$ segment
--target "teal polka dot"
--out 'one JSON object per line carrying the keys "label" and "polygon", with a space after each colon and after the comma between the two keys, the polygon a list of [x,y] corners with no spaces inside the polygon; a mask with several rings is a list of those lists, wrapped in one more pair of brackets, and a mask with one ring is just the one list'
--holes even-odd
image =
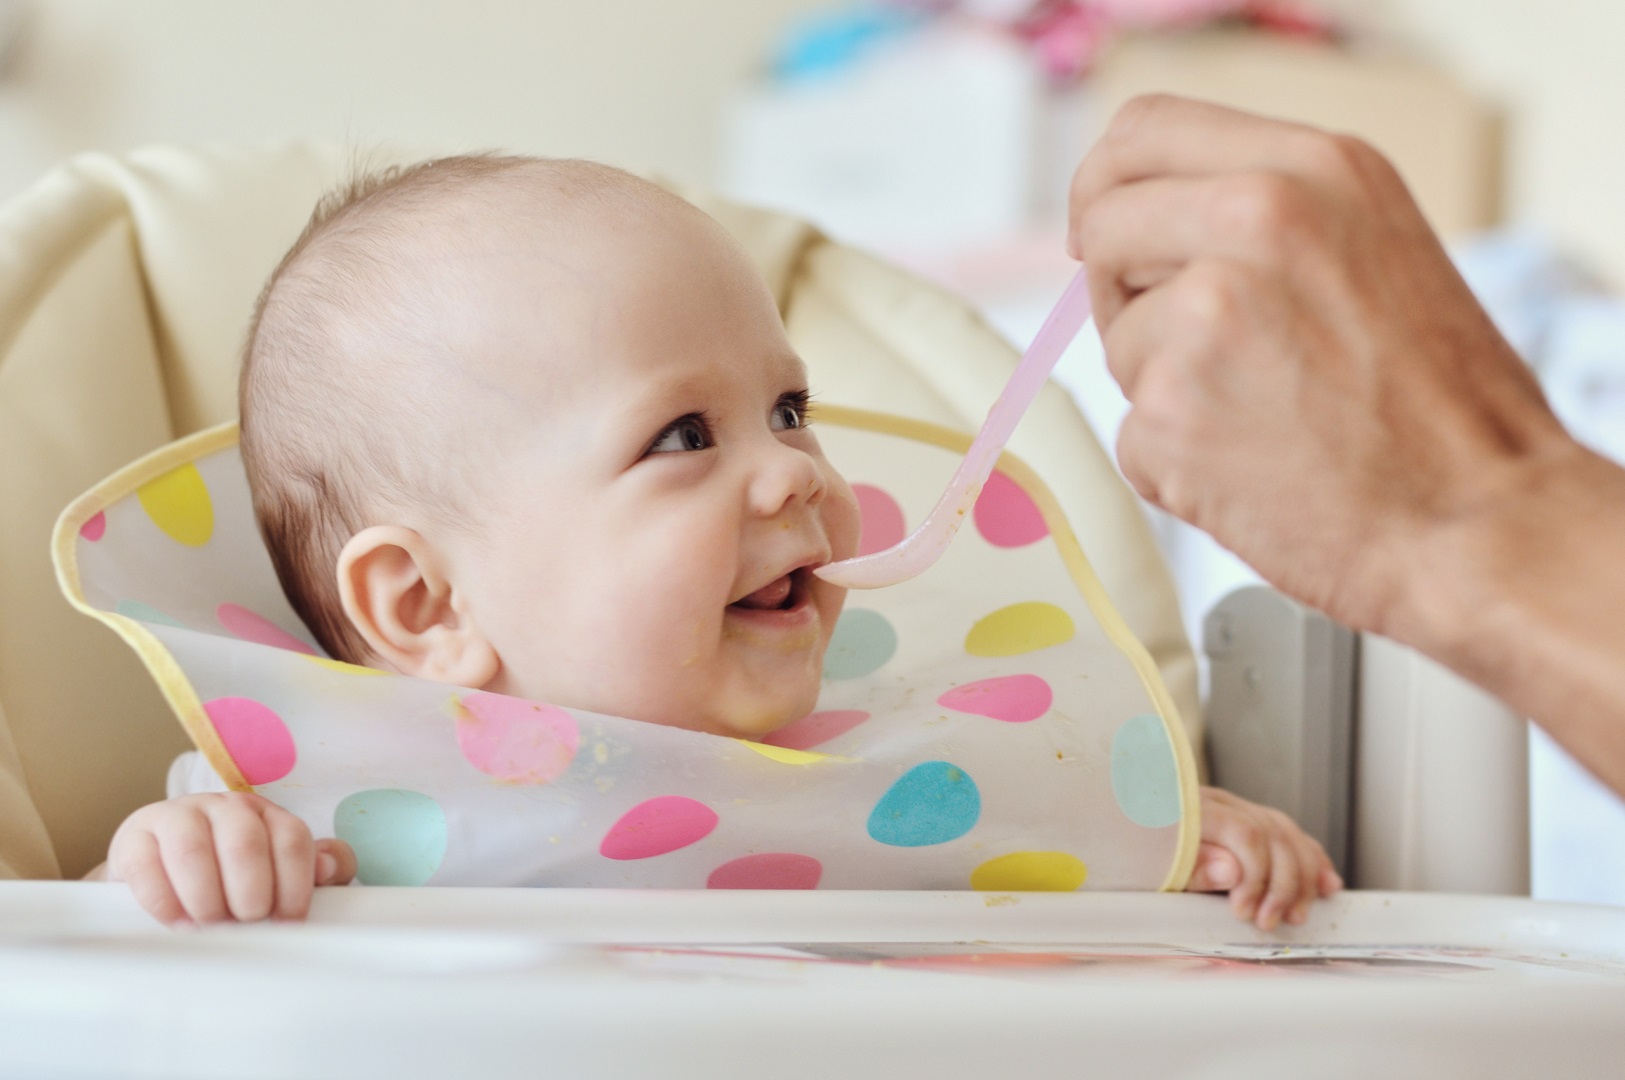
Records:
{"label": "teal polka dot", "polygon": [[860,678],[877,670],[891,659],[896,652],[898,640],[896,632],[883,615],[871,610],[858,608],[848,610],[840,617],[825,656],[823,678],[828,681]]}
{"label": "teal polka dot", "polygon": [[445,856],[448,830],[444,812],[435,800],[418,792],[396,789],[374,789],[350,795],[339,804],[334,813],[334,835],[350,844],[357,856],[359,881],[369,885],[422,885],[433,876]]}
{"label": "teal polka dot", "polygon": [[1126,816],[1139,825],[1154,828],[1177,824],[1181,819],[1180,776],[1174,751],[1162,719],[1153,715],[1137,715],[1122,724],[1114,737],[1111,755],[1111,777],[1114,796]]}
{"label": "teal polka dot", "polygon": [[896,781],[875,806],[868,820],[868,834],[879,843],[901,847],[920,847],[948,842],[968,833],[978,821],[981,807],[978,788],[968,773],[954,764],[943,761],[931,761],[915,766]]}
{"label": "teal polka dot", "polygon": [[117,613],[138,621],[186,629],[185,624],[149,605],[138,601],[125,599],[118,602],[115,609]]}

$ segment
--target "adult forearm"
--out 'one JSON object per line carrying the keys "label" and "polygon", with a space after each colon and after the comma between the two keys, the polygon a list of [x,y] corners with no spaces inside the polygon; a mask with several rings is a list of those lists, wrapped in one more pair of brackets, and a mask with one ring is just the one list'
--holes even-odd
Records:
{"label": "adult forearm", "polygon": [[1390,636],[1436,658],[1535,720],[1615,790],[1625,794],[1625,471],[1569,440],[1543,449],[1492,486],[1480,503],[1440,529],[1434,540],[1416,552],[1410,589],[1383,630]]}

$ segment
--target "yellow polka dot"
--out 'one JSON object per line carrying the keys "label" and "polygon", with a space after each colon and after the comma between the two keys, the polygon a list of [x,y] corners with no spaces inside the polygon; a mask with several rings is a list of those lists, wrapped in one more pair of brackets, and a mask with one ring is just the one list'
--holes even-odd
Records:
{"label": "yellow polka dot", "polygon": [[1050,851],[1027,851],[1012,853],[992,859],[978,866],[971,874],[970,883],[974,891],[1073,891],[1082,886],[1087,877],[1087,868],[1081,860],[1067,853]]}
{"label": "yellow polka dot", "polygon": [[970,655],[982,657],[1006,657],[1034,651],[1066,642],[1074,636],[1075,626],[1070,616],[1060,608],[1047,602],[1023,602],[999,609],[979,620],[967,634],[964,648]]}
{"label": "yellow polka dot", "polygon": [[736,740],[762,756],[781,763],[793,765],[805,765],[815,763],[826,759],[828,755],[814,752],[797,750],[759,743],[741,739]]}
{"label": "yellow polka dot", "polygon": [[344,673],[355,675],[382,675],[387,673],[378,669],[357,665],[319,656],[304,654],[306,659],[325,668]]}
{"label": "yellow polka dot", "polygon": [[213,507],[207,488],[195,464],[186,464],[142,485],[137,493],[140,504],[149,517],[162,531],[181,544],[197,547],[207,544],[212,535],[214,524]]}

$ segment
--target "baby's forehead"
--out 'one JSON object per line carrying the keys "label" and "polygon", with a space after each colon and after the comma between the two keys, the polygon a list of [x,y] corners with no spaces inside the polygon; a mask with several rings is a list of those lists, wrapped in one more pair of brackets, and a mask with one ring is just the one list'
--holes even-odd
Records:
{"label": "baby's forehead", "polygon": [[[660,360],[669,351],[711,350],[728,357],[733,369],[709,376],[747,375],[765,365],[801,367],[783,338],[775,304],[749,257],[716,222],[673,194],[635,177],[599,166],[539,162],[468,183],[433,186],[373,209],[374,213],[341,231],[328,257],[336,263],[325,276],[358,285],[341,352],[372,359],[366,366],[413,397],[459,414],[484,399],[490,407],[511,398],[533,416],[570,408],[587,394],[635,394],[662,375]],[[611,354],[637,354],[632,366],[608,362]]]}
{"label": "baby's forehead", "polygon": [[391,306],[434,316],[443,323],[456,324],[472,310],[498,303],[520,308],[617,297],[625,309],[673,288],[699,265],[728,267],[738,276],[757,276],[749,259],[714,221],[675,195],[628,174],[581,162],[586,178],[569,169],[562,178],[554,162],[537,162],[477,182],[412,193],[338,235],[328,260],[339,277],[351,280]]}

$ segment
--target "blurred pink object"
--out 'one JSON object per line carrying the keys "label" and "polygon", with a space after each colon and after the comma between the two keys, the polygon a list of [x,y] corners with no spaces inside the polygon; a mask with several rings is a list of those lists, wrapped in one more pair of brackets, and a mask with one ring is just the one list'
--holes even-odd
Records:
{"label": "blurred pink object", "polygon": [[1229,19],[1275,33],[1325,38],[1335,35],[1335,23],[1309,0],[1036,0],[1024,4],[1016,0],[964,0],[957,9],[1002,27],[1030,43],[1047,75],[1057,82],[1068,81],[1087,72],[1116,34],[1125,30],[1181,30]]}
{"label": "blurred pink object", "polygon": [[1244,15],[1258,5],[1252,0],[1095,0],[1089,5],[1104,13],[1119,27],[1173,26],[1192,25],[1231,15]]}
{"label": "blurred pink object", "polygon": [[1014,24],[1012,29],[1031,44],[1046,74],[1058,82],[1067,81],[1087,71],[1092,65],[1117,28],[1114,18],[1097,5],[1062,1],[1057,3],[1040,3],[1022,20]]}

